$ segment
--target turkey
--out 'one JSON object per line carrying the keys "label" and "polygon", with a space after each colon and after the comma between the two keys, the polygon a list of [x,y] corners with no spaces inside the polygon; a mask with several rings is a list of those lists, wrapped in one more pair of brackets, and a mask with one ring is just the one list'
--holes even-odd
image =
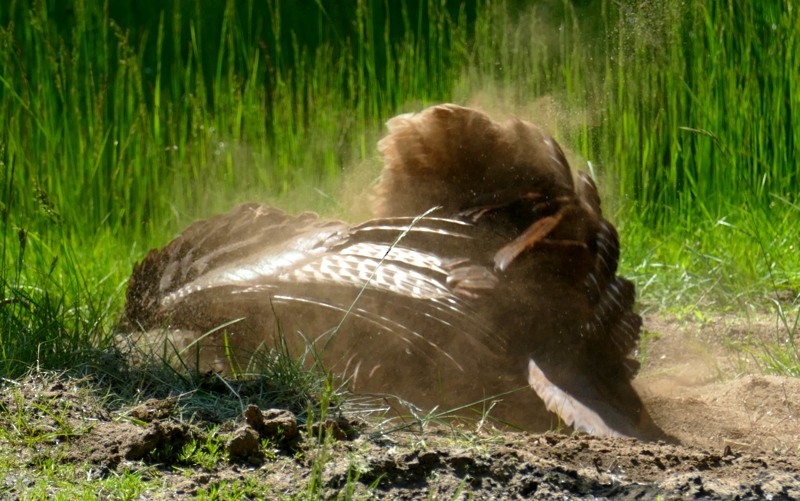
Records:
{"label": "turkey", "polygon": [[396,395],[420,407],[482,412],[489,408],[498,421],[534,431],[551,429],[556,415],[573,429],[602,436],[626,436],[649,440],[664,438],[631,384],[639,365],[632,356],[638,342],[641,320],[633,310],[634,286],[616,274],[620,246],[615,228],[602,217],[598,192],[592,179],[584,173],[572,173],[560,145],[534,125],[518,119],[498,122],[472,109],[446,103],[389,120],[388,135],[378,143],[385,164],[372,201],[376,218],[357,224],[323,220],[311,213],[291,215],[265,205],[247,204],[210,219],[194,223],[166,247],[151,251],[134,269],[128,286],[126,312],[129,322],[144,332],[170,332],[175,343],[191,347],[202,369],[227,370],[232,364],[243,368],[255,351],[281,343],[297,354],[310,348],[356,392]]}

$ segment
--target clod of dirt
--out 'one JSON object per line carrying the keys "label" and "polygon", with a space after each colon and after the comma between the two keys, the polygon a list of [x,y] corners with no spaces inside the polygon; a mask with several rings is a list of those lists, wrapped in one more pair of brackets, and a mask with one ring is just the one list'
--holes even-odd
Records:
{"label": "clod of dirt", "polygon": [[140,460],[160,452],[173,454],[178,451],[191,439],[194,434],[190,426],[184,423],[178,423],[166,421],[156,421],[145,427],[139,426],[132,423],[111,422],[99,422],[86,434],[82,436],[72,444],[71,452],[68,456],[76,460],[88,460],[93,463],[117,465],[121,460]]}
{"label": "clod of dirt", "polygon": [[326,420],[318,422],[312,424],[311,429],[312,434],[317,437],[331,436],[336,440],[348,440],[353,438],[357,435],[357,431],[355,429],[350,423],[343,419],[333,420],[335,419],[326,419]]}
{"label": "clod of dirt", "polygon": [[286,444],[290,443],[298,438],[299,434],[299,429],[296,417],[293,413],[287,410],[279,409],[269,409],[262,412],[256,405],[249,405],[244,412],[244,416],[247,423],[261,435],[261,437],[267,438],[277,443]]}
{"label": "clod of dirt", "polygon": [[133,408],[129,412],[129,416],[143,422],[149,423],[157,419],[166,419],[172,412],[175,406],[175,399],[150,399]]}
{"label": "clod of dirt", "polygon": [[232,460],[242,459],[252,463],[260,463],[262,455],[260,448],[260,437],[258,432],[250,425],[243,425],[236,430],[226,444],[226,451]]}
{"label": "clod of dirt", "polygon": [[166,449],[167,444],[171,450],[177,451],[190,440],[192,435],[189,426],[184,423],[177,423],[165,421],[157,421],[148,426],[143,433],[136,437],[127,444],[127,450],[124,457],[129,460],[136,460],[144,458],[148,454],[159,449]]}

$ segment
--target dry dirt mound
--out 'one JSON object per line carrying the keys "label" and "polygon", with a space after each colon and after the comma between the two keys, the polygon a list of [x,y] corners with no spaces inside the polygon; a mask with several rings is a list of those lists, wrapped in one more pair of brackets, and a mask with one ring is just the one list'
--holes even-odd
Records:
{"label": "dry dirt mound", "polygon": [[727,447],[736,452],[758,452],[799,455],[800,451],[800,378],[744,374],[737,377],[737,373],[759,370],[755,359],[743,357],[741,349],[730,349],[731,343],[746,336],[763,338],[774,335],[775,324],[768,319],[752,319],[745,323],[741,319],[721,318],[714,322],[682,321],[660,317],[645,318],[645,325],[658,336],[648,347],[648,359],[636,383],[655,421],[683,443],[719,452]]}
{"label": "dry dirt mound", "polygon": [[714,450],[723,450],[727,447],[734,451],[749,452],[757,451],[798,454],[800,441],[800,380],[774,376],[746,376],[739,379],[708,385],[684,388],[672,387],[661,393],[654,392],[647,399],[647,403],[655,420],[682,442]]}

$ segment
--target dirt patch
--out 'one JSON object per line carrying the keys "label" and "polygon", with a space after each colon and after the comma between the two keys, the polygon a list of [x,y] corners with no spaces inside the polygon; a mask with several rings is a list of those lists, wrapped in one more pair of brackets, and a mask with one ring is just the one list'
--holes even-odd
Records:
{"label": "dirt patch", "polygon": [[380,494],[390,498],[426,498],[428,491],[437,498],[453,498],[458,492],[473,493],[482,498],[510,499],[531,497],[546,498],[561,496],[592,497],[649,498],[656,495],[739,496],[756,498],[765,494],[790,497],[800,495],[799,463],[794,459],[778,460],[734,454],[723,456],[692,448],[660,444],[646,444],[626,439],[603,439],[585,436],[507,434],[502,440],[491,438],[479,439],[469,445],[454,444],[452,439],[436,436],[425,437],[424,446],[408,447],[420,440],[419,436],[402,434],[387,442],[367,441],[350,444],[347,451],[328,464],[323,477],[329,486],[341,485],[354,464],[352,450],[358,451],[360,481],[370,484],[377,481]]}
{"label": "dirt patch", "polygon": [[767,317],[756,317],[745,320],[733,317],[721,317],[712,322],[707,320],[678,320],[674,318],[651,317],[644,319],[648,330],[656,336],[646,343],[648,358],[636,383],[655,421],[683,443],[720,452],[727,447],[738,452],[771,452],[797,455],[800,451],[800,379],[774,376],[753,375],[747,373],[760,371],[760,361],[743,348],[743,343],[755,345],[769,340],[780,334],[774,320]]}
{"label": "dirt patch", "polygon": [[653,417],[681,441],[714,450],[721,450],[727,447],[741,452],[764,451],[798,454],[800,441],[800,380],[773,376],[747,376],[739,379],[695,387],[671,387],[662,393],[654,392],[645,399]]}
{"label": "dirt patch", "polygon": [[[655,319],[645,321],[652,335],[644,347],[649,355],[637,382],[656,421],[684,444],[643,443],[628,439],[605,439],[578,435],[505,433],[489,430],[474,432],[475,426],[439,428],[430,427],[423,433],[403,431],[382,434],[373,427],[334,420],[314,426],[299,424],[289,412],[245,407],[241,418],[210,432],[210,424],[197,420],[190,424],[180,419],[175,400],[152,400],[110,411],[84,381],[41,375],[6,383],[0,402],[2,426],[30,438],[0,443],[0,447],[17,449],[24,464],[36,468],[38,456],[50,454],[62,461],[97,464],[96,475],[116,475],[123,471],[137,471],[163,485],[150,499],[181,499],[237,482],[240,496],[257,498],[302,495],[312,491],[323,496],[346,495],[392,499],[458,498],[469,495],[483,499],[610,497],[632,499],[693,497],[707,499],[800,499],[800,427],[797,414],[800,397],[800,380],[786,377],[736,374],[743,363],[715,337],[731,338],[730,333],[708,332],[704,329],[737,329],[730,324]],[[212,432],[218,434],[225,449],[225,457],[206,465],[188,463],[177,454],[187,444],[205,441]],[[0,492],[10,499],[24,497],[23,480],[28,473],[8,473],[0,483]]]}

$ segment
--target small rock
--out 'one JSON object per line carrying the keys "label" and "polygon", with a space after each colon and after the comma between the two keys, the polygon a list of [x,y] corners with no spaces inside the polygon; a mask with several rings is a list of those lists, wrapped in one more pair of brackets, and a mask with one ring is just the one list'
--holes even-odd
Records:
{"label": "small rock", "polygon": [[260,409],[256,405],[250,404],[244,411],[243,415],[247,423],[252,427],[257,430],[261,430],[264,426],[264,417]]}
{"label": "small rock", "polygon": [[232,459],[245,459],[252,462],[253,459],[258,459],[260,455],[260,438],[258,432],[249,425],[244,425],[237,429],[231,438],[226,444],[226,451]]}
{"label": "small rock", "polygon": [[287,443],[296,439],[299,435],[299,429],[296,417],[293,413],[287,410],[279,409],[269,409],[263,412],[254,405],[250,405],[244,412],[244,416],[247,423],[263,437],[279,443]]}

